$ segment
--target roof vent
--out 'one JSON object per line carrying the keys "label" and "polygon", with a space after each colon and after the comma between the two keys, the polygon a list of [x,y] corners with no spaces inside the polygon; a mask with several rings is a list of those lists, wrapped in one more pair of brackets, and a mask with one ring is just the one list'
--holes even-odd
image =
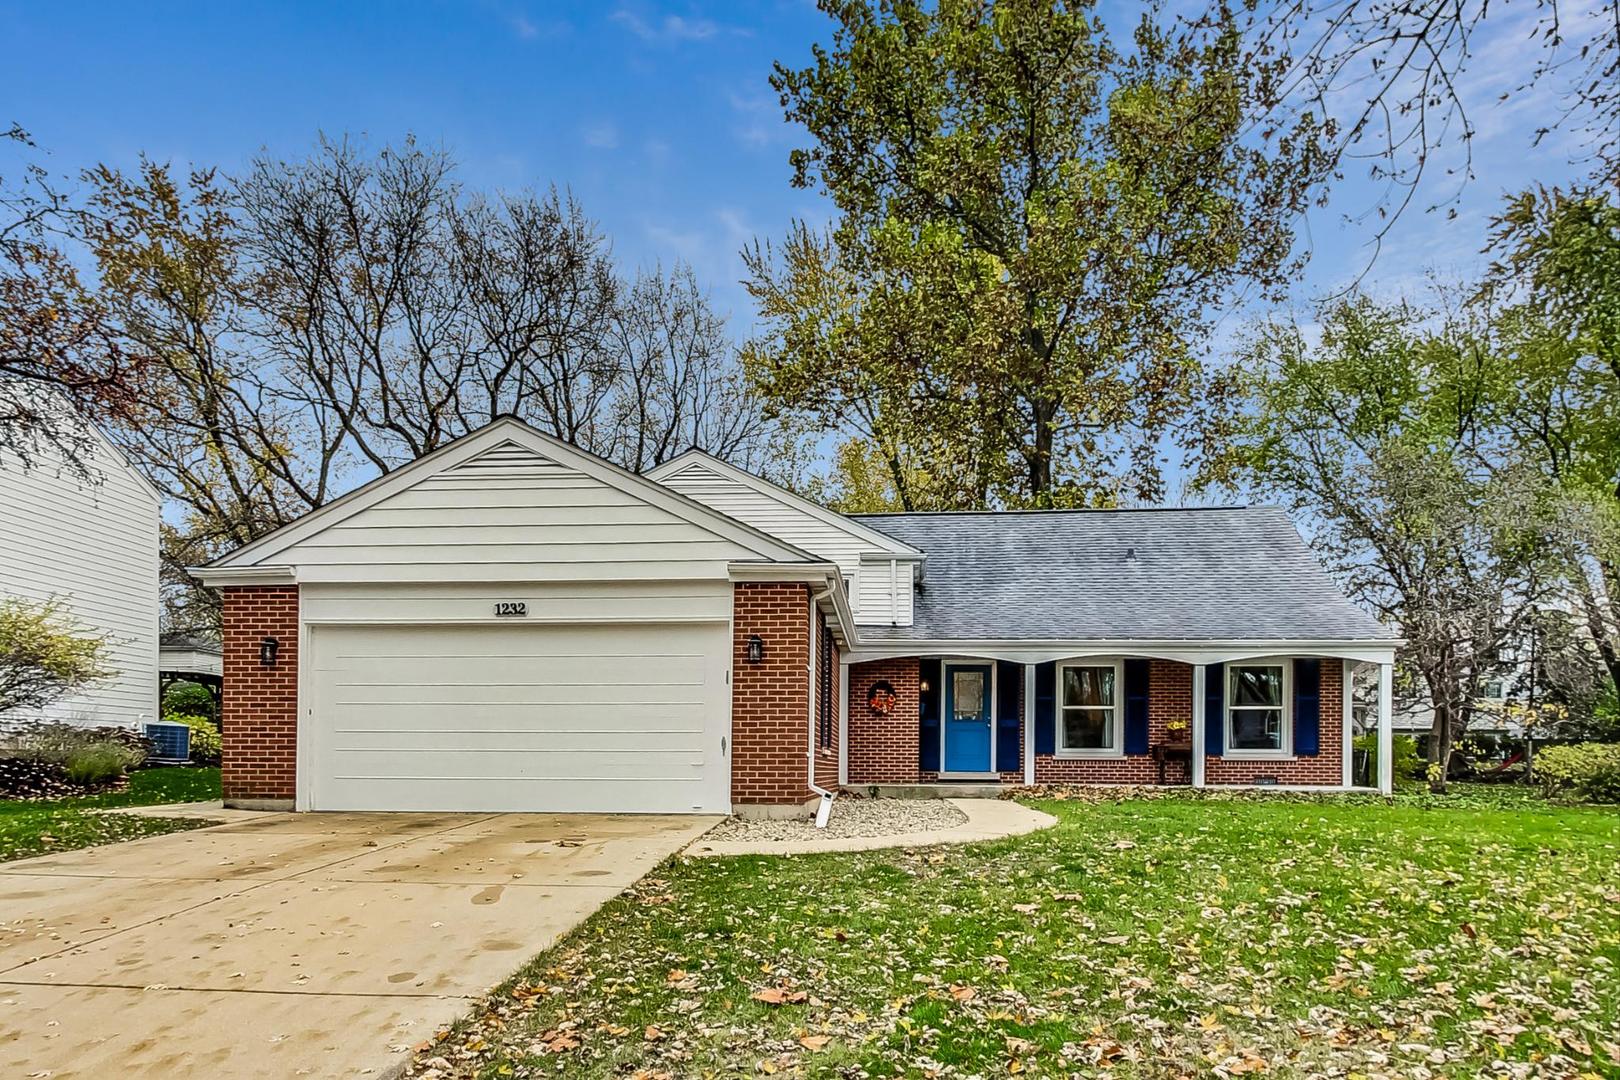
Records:
{"label": "roof vent", "polygon": [[1128,547],[1125,556],[1125,561],[1128,566],[1134,566],[1138,565],[1139,561],[1134,547]]}

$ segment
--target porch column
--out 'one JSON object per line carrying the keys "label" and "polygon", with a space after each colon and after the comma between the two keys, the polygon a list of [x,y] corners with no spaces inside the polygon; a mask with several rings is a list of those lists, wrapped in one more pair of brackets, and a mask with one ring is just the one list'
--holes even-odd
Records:
{"label": "porch column", "polygon": [[1206,719],[1206,664],[1196,663],[1192,665],[1192,697],[1190,773],[1193,788],[1202,788],[1206,786],[1205,775]]}
{"label": "porch column", "polygon": [[845,650],[840,650],[838,690],[838,776],[840,787],[848,785],[849,743],[849,694],[850,662],[842,655]]}
{"label": "porch column", "polygon": [[1380,662],[1379,667],[1378,721],[1378,787],[1380,792],[1386,795],[1393,793],[1393,739],[1392,716],[1393,662]]}
{"label": "porch column", "polygon": [[1035,680],[1036,664],[1026,662],[1023,666],[1023,782],[1025,786],[1033,786],[1035,782]]}
{"label": "porch column", "polygon": [[1353,785],[1353,752],[1352,741],[1355,734],[1353,716],[1353,688],[1358,666],[1357,662],[1347,659],[1342,659],[1341,666],[1342,701],[1340,707],[1342,766],[1342,786],[1347,789]]}

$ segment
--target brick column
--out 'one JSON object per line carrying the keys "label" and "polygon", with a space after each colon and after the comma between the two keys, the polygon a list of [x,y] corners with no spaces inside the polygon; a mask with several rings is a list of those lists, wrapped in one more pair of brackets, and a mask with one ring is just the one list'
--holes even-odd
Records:
{"label": "brick column", "polygon": [[[749,808],[780,808],[776,813],[793,813],[813,796],[808,785],[808,753],[812,733],[809,695],[810,591],[803,583],[743,582],[734,586],[731,764],[732,804],[742,812]],[[748,660],[748,640],[756,634],[763,640],[764,658],[758,665]]]}
{"label": "brick column", "polygon": [[[227,805],[291,809],[296,791],[297,712],[299,604],[298,586],[231,586],[223,588],[223,691],[221,709],[223,795]],[[275,667],[261,665],[260,646],[266,636],[279,642]]]}

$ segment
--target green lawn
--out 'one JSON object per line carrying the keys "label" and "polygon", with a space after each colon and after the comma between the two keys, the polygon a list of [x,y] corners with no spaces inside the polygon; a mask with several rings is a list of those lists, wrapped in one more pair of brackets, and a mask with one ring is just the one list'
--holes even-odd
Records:
{"label": "green lawn", "polygon": [[127,789],[119,792],[44,802],[0,800],[0,862],[37,855],[182,830],[208,824],[203,821],[92,813],[94,809],[210,800],[220,798],[220,773],[218,768],[165,767],[141,770],[131,774]]}
{"label": "green lawn", "polygon": [[1061,824],[1035,835],[981,846],[776,859],[676,860],[611,904],[418,1056],[411,1075],[504,1076],[1068,1076],[1159,1077],[1261,1074],[1290,1077],[1620,1076],[1620,813],[1552,806],[1513,792],[1434,800],[1425,796],[1341,801],[1236,797],[1039,801]]}

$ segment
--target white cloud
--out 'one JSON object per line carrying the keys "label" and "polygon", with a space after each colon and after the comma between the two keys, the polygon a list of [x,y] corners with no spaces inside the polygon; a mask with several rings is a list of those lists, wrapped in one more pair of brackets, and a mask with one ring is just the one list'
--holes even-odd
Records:
{"label": "white cloud", "polygon": [[671,44],[712,40],[722,34],[745,35],[749,32],[741,28],[723,26],[707,18],[689,17],[674,14],[649,19],[627,8],[619,8],[609,17],[643,41],[655,44]]}
{"label": "white cloud", "polygon": [[619,146],[620,139],[617,127],[608,121],[587,128],[582,136],[587,146],[597,149],[611,150]]}

